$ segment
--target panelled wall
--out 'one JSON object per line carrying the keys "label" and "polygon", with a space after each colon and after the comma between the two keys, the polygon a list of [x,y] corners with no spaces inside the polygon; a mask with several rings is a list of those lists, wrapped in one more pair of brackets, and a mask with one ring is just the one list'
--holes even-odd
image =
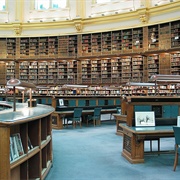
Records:
{"label": "panelled wall", "polygon": [[0,70],[0,85],[6,84],[6,81],[13,77],[18,78],[21,80],[31,82],[37,85],[52,85],[75,84],[89,84],[93,85],[102,84],[118,84],[130,81],[141,82],[148,82],[152,74],[180,74],[180,20],[177,21],[137,28],[112,31],[97,33],[60,36],[36,37],[2,38],[0,38]]}

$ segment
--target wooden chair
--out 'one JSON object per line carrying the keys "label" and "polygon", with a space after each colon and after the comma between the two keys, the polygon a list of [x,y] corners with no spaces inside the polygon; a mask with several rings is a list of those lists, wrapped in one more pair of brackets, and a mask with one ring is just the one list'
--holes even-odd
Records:
{"label": "wooden chair", "polygon": [[96,107],[98,108],[94,108],[94,112],[93,115],[88,115],[87,118],[87,125],[88,127],[88,122],[92,120],[94,125],[94,127],[97,123],[98,121],[100,126],[101,122],[101,109],[103,108],[99,107]]}
{"label": "wooden chair", "polygon": [[174,172],[176,169],[176,167],[178,163],[178,156],[180,152],[180,127],[176,126],[173,127],[175,139],[175,153],[174,168]]}
{"label": "wooden chair", "polygon": [[72,121],[73,128],[75,128],[77,123],[81,124],[80,125],[80,127],[82,127],[81,123],[81,119],[82,113],[83,108],[74,108],[74,110],[73,117],[67,117],[67,128],[68,126],[68,121]]}

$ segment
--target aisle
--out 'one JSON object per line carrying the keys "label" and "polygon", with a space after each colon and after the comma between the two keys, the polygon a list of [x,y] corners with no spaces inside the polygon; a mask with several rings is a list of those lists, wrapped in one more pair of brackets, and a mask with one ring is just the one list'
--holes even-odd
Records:
{"label": "aisle", "polygon": [[[103,122],[100,127],[94,127],[92,126],[73,129],[70,126],[68,129],[58,130],[53,130],[53,154],[54,158],[53,165],[46,179],[47,180],[119,180],[123,179],[130,180],[132,179],[137,180],[141,179],[146,180],[153,180],[151,179],[159,180],[164,179],[162,180],[170,179],[174,180],[176,179],[180,179],[180,165],[174,173],[173,169],[174,155],[149,155],[145,157],[145,163],[139,164],[131,164],[125,159],[121,156],[122,146],[122,137],[115,134],[116,129],[115,122],[111,121],[112,122]],[[162,147],[171,147],[174,142],[173,137],[168,139],[163,139]],[[149,149],[149,145],[147,142],[145,149]]]}

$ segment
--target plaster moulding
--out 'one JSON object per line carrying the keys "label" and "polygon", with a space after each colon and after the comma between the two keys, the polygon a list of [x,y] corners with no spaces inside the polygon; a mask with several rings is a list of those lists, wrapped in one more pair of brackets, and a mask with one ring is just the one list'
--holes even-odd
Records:
{"label": "plaster moulding", "polygon": [[19,23],[15,23],[14,25],[13,23],[13,28],[16,36],[17,36],[21,35],[22,29],[22,25]]}
{"label": "plaster moulding", "polygon": [[77,31],[78,32],[82,32],[83,27],[82,20],[81,18],[76,18],[78,19],[74,19],[74,24]]}

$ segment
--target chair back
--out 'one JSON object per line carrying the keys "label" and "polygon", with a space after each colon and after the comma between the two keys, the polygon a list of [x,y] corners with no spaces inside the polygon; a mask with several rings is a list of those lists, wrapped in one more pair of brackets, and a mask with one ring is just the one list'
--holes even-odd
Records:
{"label": "chair back", "polygon": [[96,107],[98,108],[94,108],[94,117],[98,117],[96,118],[100,117],[101,113],[101,109],[103,108],[100,107]]}
{"label": "chair back", "polygon": [[73,117],[77,119],[81,118],[82,114],[82,112],[83,108],[74,108],[74,113]]}
{"label": "chair back", "polygon": [[180,127],[177,126],[173,126],[174,133],[175,139],[175,143],[178,145],[180,145]]}

